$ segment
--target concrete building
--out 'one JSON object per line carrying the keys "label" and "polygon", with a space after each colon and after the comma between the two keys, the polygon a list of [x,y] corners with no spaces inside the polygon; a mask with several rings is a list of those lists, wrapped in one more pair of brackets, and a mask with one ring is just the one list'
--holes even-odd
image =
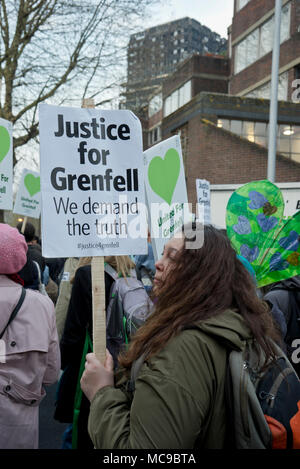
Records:
{"label": "concrete building", "polygon": [[[229,84],[229,93],[233,95],[269,99],[270,95],[272,59],[272,50],[274,30],[275,0],[234,0],[234,12],[232,24],[229,30],[229,44],[231,60],[231,76]],[[279,89],[278,96],[280,100],[291,101],[295,95],[295,80],[300,79],[300,0],[282,0],[280,47],[279,82]]]}
{"label": "concrete building", "polygon": [[[254,180],[258,180],[267,178],[269,101],[261,98],[250,98],[228,95],[226,91],[230,61],[219,57],[206,57],[195,55],[177,67],[176,71],[165,80],[162,87],[160,103],[148,120],[148,140],[145,148],[176,134],[180,134],[187,184],[189,201],[195,204],[196,198],[195,178],[206,179],[213,185],[220,184],[241,184]],[[300,180],[300,107],[297,103],[278,101],[278,129],[276,175],[276,182],[296,182]],[[184,94],[185,88],[189,92]],[[185,100],[179,97],[186,96]]]}
{"label": "concrete building", "polygon": [[[214,56],[195,55],[187,59],[174,70],[163,82],[161,89],[150,98],[148,109],[144,107],[144,113],[149,116],[144,121],[144,149],[175,134],[180,134],[184,160],[189,202],[196,203],[195,179],[207,179],[213,185],[234,185],[267,178],[269,105],[272,58],[272,49],[275,0],[235,0],[233,21],[229,29],[229,53],[228,58]],[[300,178],[300,0],[283,0],[282,17],[277,138],[276,183],[298,184]]]}
{"label": "concrete building", "polygon": [[203,54],[208,52],[213,53],[219,53],[227,50],[227,41],[218,34],[213,32],[208,28],[197,21],[188,17],[153,27],[133,35],[130,38],[127,55],[128,57],[128,64],[126,90],[124,94],[126,100],[125,107],[134,110],[139,109],[148,103],[149,97],[158,90],[164,78],[174,71],[178,64],[196,52]]}
{"label": "concrete building", "polygon": [[[213,93],[199,92],[190,102],[162,120],[162,134],[163,140],[175,134],[180,134],[182,147],[189,201],[195,204],[196,198],[195,178],[206,179],[212,184],[241,184],[254,180],[266,179],[268,154],[265,142],[258,126],[258,133],[254,135],[248,132],[247,124],[258,123],[263,126],[267,125],[269,113],[269,100],[238,97]],[[296,159],[286,156],[278,151],[276,166],[276,182],[296,182],[300,180],[300,164]],[[300,110],[298,104],[279,102],[278,119],[285,124],[292,122],[300,133]],[[231,122],[231,131],[225,124],[226,122]]]}
{"label": "concrete building", "polygon": [[194,55],[177,66],[176,70],[164,80],[159,92],[150,99],[148,109],[148,138],[144,139],[145,149],[160,141],[162,137],[162,123],[165,118],[180,109],[192,100],[200,91],[207,91],[221,93],[227,93],[230,68],[229,60],[223,56],[194,54]]}

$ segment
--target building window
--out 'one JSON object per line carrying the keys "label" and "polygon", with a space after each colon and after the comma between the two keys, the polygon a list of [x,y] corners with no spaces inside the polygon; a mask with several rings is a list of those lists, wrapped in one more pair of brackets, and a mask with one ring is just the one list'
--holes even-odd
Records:
{"label": "building window", "polygon": [[[235,47],[235,75],[272,50],[274,31],[274,14],[269,20],[248,35]],[[281,21],[280,43],[282,43],[290,37],[290,2],[282,8]]]}
{"label": "building window", "polygon": [[261,26],[260,31],[259,52],[259,57],[261,57],[265,55],[271,51],[272,50],[274,31],[274,15],[273,17]]}
{"label": "building window", "polygon": [[148,116],[151,117],[155,114],[162,109],[162,95],[161,93],[156,95],[150,100],[149,105],[148,112]]}
{"label": "building window", "polygon": [[289,39],[290,35],[290,30],[291,16],[290,11],[291,13],[291,3],[287,3],[282,9],[281,27],[280,38],[281,43],[282,43],[288,39]]}
{"label": "building window", "polygon": [[[268,138],[269,124],[265,122],[242,121],[238,120],[232,120],[220,118],[218,121],[218,127],[228,130],[252,142],[264,146],[266,149],[268,146]],[[300,125],[281,124],[277,126],[277,152],[297,162],[300,162]]]}
{"label": "building window", "polygon": [[191,100],[191,81],[187,81],[183,86],[176,90],[164,100],[164,117],[165,117],[174,112],[179,108],[183,106],[189,101]]}
{"label": "building window", "polygon": [[[270,81],[265,84],[257,88],[244,96],[252,98],[270,99],[271,97],[271,81]],[[278,100],[285,101],[287,100],[288,96],[288,72],[285,72],[279,76],[278,85]]]}
{"label": "building window", "polygon": [[237,0],[237,11],[238,11],[244,7],[250,0]]}
{"label": "building window", "polygon": [[178,97],[179,99],[179,90],[176,90],[172,93],[171,98],[171,105],[172,109],[176,110],[179,106]]}
{"label": "building window", "polygon": [[300,79],[300,64],[299,64],[295,66],[294,69],[294,79]]}
{"label": "building window", "polygon": [[145,37],[145,32],[139,32],[141,33],[136,33],[138,34],[134,35],[134,39],[138,41],[143,40]]}
{"label": "building window", "polygon": [[242,135],[242,121],[236,120],[232,120],[231,122],[231,126],[230,131],[238,135]]}
{"label": "building window", "polygon": [[150,146],[153,145],[161,140],[161,128],[162,127],[158,126],[149,131],[148,138],[148,143]]}
{"label": "building window", "polygon": [[171,106],[171,96],[168,96],[165,101],[164,104],[164,116],[166,116],[172,113],[173,112]]}
{"label": "building window", "polygon": [[236,48],[236,52],[235,57],[236,57],[235,66],[235,73],[239,73],[242,70],[250,65],[258,59],[259,34],[259,30],[257,29],[247,36]]}

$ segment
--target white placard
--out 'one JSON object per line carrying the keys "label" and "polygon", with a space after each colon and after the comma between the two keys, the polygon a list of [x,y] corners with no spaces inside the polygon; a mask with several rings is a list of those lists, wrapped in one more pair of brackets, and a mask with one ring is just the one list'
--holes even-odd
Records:
{"label": "white placard", "polygon": [[13,213],[30,217],[35,218],[40,218],[41,207],[40,174],[38,173],[27,169],[23,169],[18,191],[16,197]]}
{"label": "white placard", "polygon": [[42,247],[44,257],[74,257],[141,254],[147,252],[147,233],[144,186],[144,173],[142,153],[142,131],[140,121],[132,112],[123,110],[117,111],[64,107],[41,104],[39,108],[41,182],[42,196]]}
{"label": "white placard", "polygon": [[152,243],[155,260],[160,259],[165,244],[177,231],[181,230],[183,224],[188,221],[187,216],[188,202],[186,185],[180,138],[179,136],[174,136],[152,147],[144,152],[145,176],[145,184],[146,190],[148,211],[150,222]]}
{"label": "white placard", "polygon": [[210,212],[211,214],[210,205],[210,182],[204,179],[196,179],[196,183],[197,201],[199,213],[199,217],[203,218],[202,222],[206,225],[211,223],[211,219]]}
{"label": "white placard", "polygon": [[11,122],[0,118],[0,209],[5,210],[12,210],[13,204],[13,136],[12,134],[13,130]]}

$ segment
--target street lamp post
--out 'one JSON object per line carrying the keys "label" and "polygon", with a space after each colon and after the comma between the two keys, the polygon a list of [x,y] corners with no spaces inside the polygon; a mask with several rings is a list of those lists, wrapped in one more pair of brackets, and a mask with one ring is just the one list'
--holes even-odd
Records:
{"label": "street lamp post", "polygon": [[271,92],[269,119],[269,130],[268,153],[268,164],[267,177],[271,182],[275,182],[276,166],[277,131],[278,100],[278,80],[279,68],[280,46],[280,36],[281,18],[282,0],[276,0],[275,9],[274,34],[272,62]]}

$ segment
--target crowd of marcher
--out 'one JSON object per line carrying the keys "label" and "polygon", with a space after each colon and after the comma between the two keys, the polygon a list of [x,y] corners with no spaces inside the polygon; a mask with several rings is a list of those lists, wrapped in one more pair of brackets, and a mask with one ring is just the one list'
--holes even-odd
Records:
{"label": "crowd of marcher", "polygon": [[[148,256],[119,256],[106,258],[105,287],[106,309],[108,309],[115,278],[134,279],[142,283],[149,301],[149,310],[144,322],[121,347],[117,357],[109,342],[105,362],[101,364],[92,351],[92,297],[91,258],[44,259],[33,225],[27,223],[23,234],[21,224],[14,228],[6,224],[0,224],[0,342],[3,346],[0,350],[0,449],[38,448],[39,405],[45,394],[44,386],[57,382],[57,396],[52,418],[70,424],[62,437],[62,448],[97,449],[200,449],[226,448],[231,425],[226,406],[226,377],[229,352],[243,351],[247,342],[254,343],[263,352],[265,366],[276,360],[278,347],[291,359],[291,343],[299,333],[300,322],[295,309],[300,300],[300,282],[298,276],[268,287],[267,291],[257,289],[253,267],[245,258],[238,256],[225,232],[211,225],[204,226],[204,246],[194,249],[190,236],[202,227],[195,222],[188,231],[185,227],[166,243],[161,258],[155,262],[150,239]],[[121,334],[121,326],[115,317],[116,336]],[[291,362],[299,376],[299,365]],[[110,270],[116,273],[116,277],[109,274]],[[291,337],[291,322],[294,329]]]}

